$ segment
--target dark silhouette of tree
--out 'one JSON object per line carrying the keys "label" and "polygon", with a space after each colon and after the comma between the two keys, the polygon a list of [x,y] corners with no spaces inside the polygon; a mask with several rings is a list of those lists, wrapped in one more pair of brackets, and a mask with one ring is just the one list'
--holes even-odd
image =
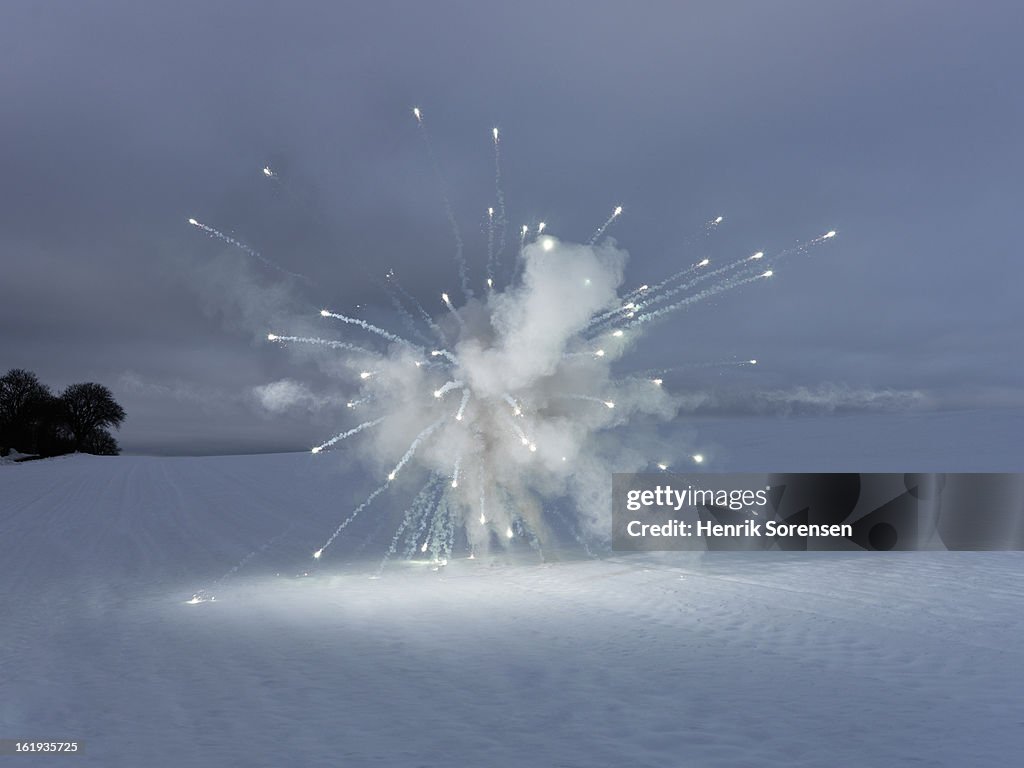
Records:
{"label": "dark silhouette of tree", "polygon": [[5,449],[14,449],[28,453],[35,452],[39,426],[38,421],[48,409],[52,410],[53,397],[48,388],[40,382],[34,373],[21,369],[12,369],[0,379],[0,445]]}
{"label": "dark silhouette of tree", "polygon": [[114,400],[109,388],[94,382],[70,385],[58,398],[33,373],[22,369],[13,369],[0,378],[0,455],[6,455],[12,449],[28,454],[51,456],[77,451],[102,455],[116,455],[120,449],[107,428],[121,426],[126,413]]}
{"label": "dark silhouette of tree", "polygon": [[114,399],[109,389],[101,384],[93,383],[72,384],[61,394],[60,399],[64,412],[67,427],[75,450],[83,452],[117,453],[117,442],[107,431],[108,426],[118,428],[125,418],[125,411]]}
{"label": "dark silhouette of tree", "polygon": [[71,435],[67,425],[67,420],[64,405],[60,398],[48,394],[47,397],[39,399],[29,409],[29,431],[30,439],[24,452],[37,454],[41,456],[54,456],[69,453],[75,450]]}
{"label": "dark silhouette of tree", "polygon": [[87,438],[81,450],[86,453],[96,455],[102,455],[107,456],[120,454],[120,449],[116,440],[109,432],[104,429],[99,429]]}

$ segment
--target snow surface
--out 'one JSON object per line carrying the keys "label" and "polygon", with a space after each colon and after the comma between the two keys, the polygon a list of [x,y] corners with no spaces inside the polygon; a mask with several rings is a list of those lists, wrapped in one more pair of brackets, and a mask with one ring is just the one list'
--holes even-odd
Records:
{"label": "snow surface", "polygon": [[[170,458],[76,456],[0,467],[0,738],[83,741],[83,755],[6,759],[31,766],[587,766],[999,766],[1015,764],[1024,748],[1024,553],[758,553],[615,556],[597,560],[565,552],[556,562],[540,563],[529,554],[454,562],[438,572],[423,564],[396,563],[372,580],[389,537],[390,501],[317,565],[308,556],[365,489],[335,456],[288,455]],[[185,603],[200,588],[217,600]]]}

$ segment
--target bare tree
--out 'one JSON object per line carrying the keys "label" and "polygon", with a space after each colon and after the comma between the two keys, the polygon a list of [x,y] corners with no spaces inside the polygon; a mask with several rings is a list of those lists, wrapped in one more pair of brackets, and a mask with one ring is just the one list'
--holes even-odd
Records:
{"label": "bare tree", "polygon": [[34,434],[33,423],[53,398],[48,387],[41,383],[35,373],[22,369],[13,369],[0,378],[0,450],[13,448],[27,452],[34,451]]}
{"label": "bare tree", "polygon": [[60,398],[64,411],[67,426],[76,450],[86,452],[97,452],[108,453],[117,451],[116,441],[106,431],[108,427],[119,427],[125,418],[125,411],[114,399],[108,387],[95,383],[72,384],[61,394]]}

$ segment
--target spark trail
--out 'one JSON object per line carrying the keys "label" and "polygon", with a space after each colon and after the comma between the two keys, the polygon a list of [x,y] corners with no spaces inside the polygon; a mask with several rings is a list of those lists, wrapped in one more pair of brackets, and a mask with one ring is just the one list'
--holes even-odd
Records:
{"label": "spark trail", "polygon": [[416,350],[423,351],[421,347],[399,336],[358,318],[354,318],[324,309],[320,313],[322,317],[336,319],[345,323],[360,327],[385,339],[394,343],[401,344],[412,348]]}
{"label": "spark trail", "polygon": [[384,421],[384,416],[374,420],[362,423],[356,427],[341,433],[335,436],[323,443],[311,449],[311,453],[317,454],[341,441],[358,434],[363,431],[379,425]]}
{"label": "spark trail", "polygon": [[282,343],[297,343],[323,346],[335,349],[340,349],[368,355],[377,355],[378,353],[368,349],[345,341],[325,339],[317,337],[306,337],[283,335],[272,333],[267,334],[267,341]]}
{"label": "spark trail", "polygon": [[442,293],[441,296],[443,302],[460,326],[465,327],[465,324],[460,314],[451,301],[449,295],[446,293]]}
{"label": "spark trail", "polygon": [[738,288],[744,285],[763,279],[772,277],[774,273],[771,269],[759,274],[735,278],[731,280],[714,285],[666,307],[640,315],[635,319],[623,326],[624,329],[633,328],[649,323],[671,313],[726,291]]}
{"label": "spark trail", "polygon": [[595,231],[589,241],[590,246],[591,245],[595,244],[605,232],[612,223],[622,214],[623,210],[622,205],[616,206],[609,218]]}
{"label": "spark trail", "polygon": [[211,237],[222,241],[240,250],[266,266],[284,275],[309,283],[312,283],[306,276],[286,269],[277,264],[256,250],[239,240],[224,233],[193,218],[189,218],[187,223],[204,232]]}
{"label": "spark trail", "polygon": [[492,131],[494,150],[495,182],[495,193],[498,206],[498,218],[497,223],[499,238],[495,260],[495,271],[499,269],[506,245],[507,221],[505,198],[502,183],[501,160],[501,142],[499,130],[496,126]]}
{"label": "spark trail", "polygon": [[418,300],[407,291],[401,283],[393,270],[389,270],[386,275],[387,280],[393,289],[405,300],[414,307],[425,325],[434,335],[436,339],[446,343],[446,338],[444,333]]}
{"label": "spark trail", "polygon": [[463,392],[458,410],[455,417],[456,421],[462,422],[466,408],[471,398],[471,391],[468,389],[464,389]]}
{"label": "spark trail", "polygon": [[369,507],[376,498],[387,489],[396,478],[398,474],[410,460],[420,445],[445,419],[441,419],[426,428],[416,437],[394,469],[388,474],[386,482],[373,491],[365,501],[353,510],[351,514],[343,520],[332,534],[320,548],[313,553],[314,559],[320,559],[324,551],[328,548],[347,526],[353,522],[359,514]]}
{"label": "spark trail", "polygon": [[455,245],[455,252],[454,259],[463,293],[466,298],[472,297],[473,293],[470,287],[468,272],[468,267],[464,252],[464,241],[447,192],[447,185],[431,141],[424,121],[422,112],[418,106],[412,110],[430,162],[438,182],[441,193],[444,210],[451,229]]}

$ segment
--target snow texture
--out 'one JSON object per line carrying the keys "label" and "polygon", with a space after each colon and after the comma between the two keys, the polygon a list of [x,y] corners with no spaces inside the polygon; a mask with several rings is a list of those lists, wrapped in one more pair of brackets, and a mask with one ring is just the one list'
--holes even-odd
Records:
{"label": "snow texture", "polygon": [[[311,570],[310,548],[358,495],[351,478],[332,457],[293,454],[211,458],[73,457],[0,466],[0,738],[83,741],[83,755],[24,758],[31,766],[496,766],[1001,766],[1015,763],[1024,748],[1024,579],[1024,553],[671,554],[589,559],[577,554],[542,564],[529,554],[454,562],[438,572],[423,564],[397,563],[372,580],[391,529],[362,528],[328,561]],[[216,601],[186,604],[202,588]],[[373,526],[394,522],[378,511]]]}

